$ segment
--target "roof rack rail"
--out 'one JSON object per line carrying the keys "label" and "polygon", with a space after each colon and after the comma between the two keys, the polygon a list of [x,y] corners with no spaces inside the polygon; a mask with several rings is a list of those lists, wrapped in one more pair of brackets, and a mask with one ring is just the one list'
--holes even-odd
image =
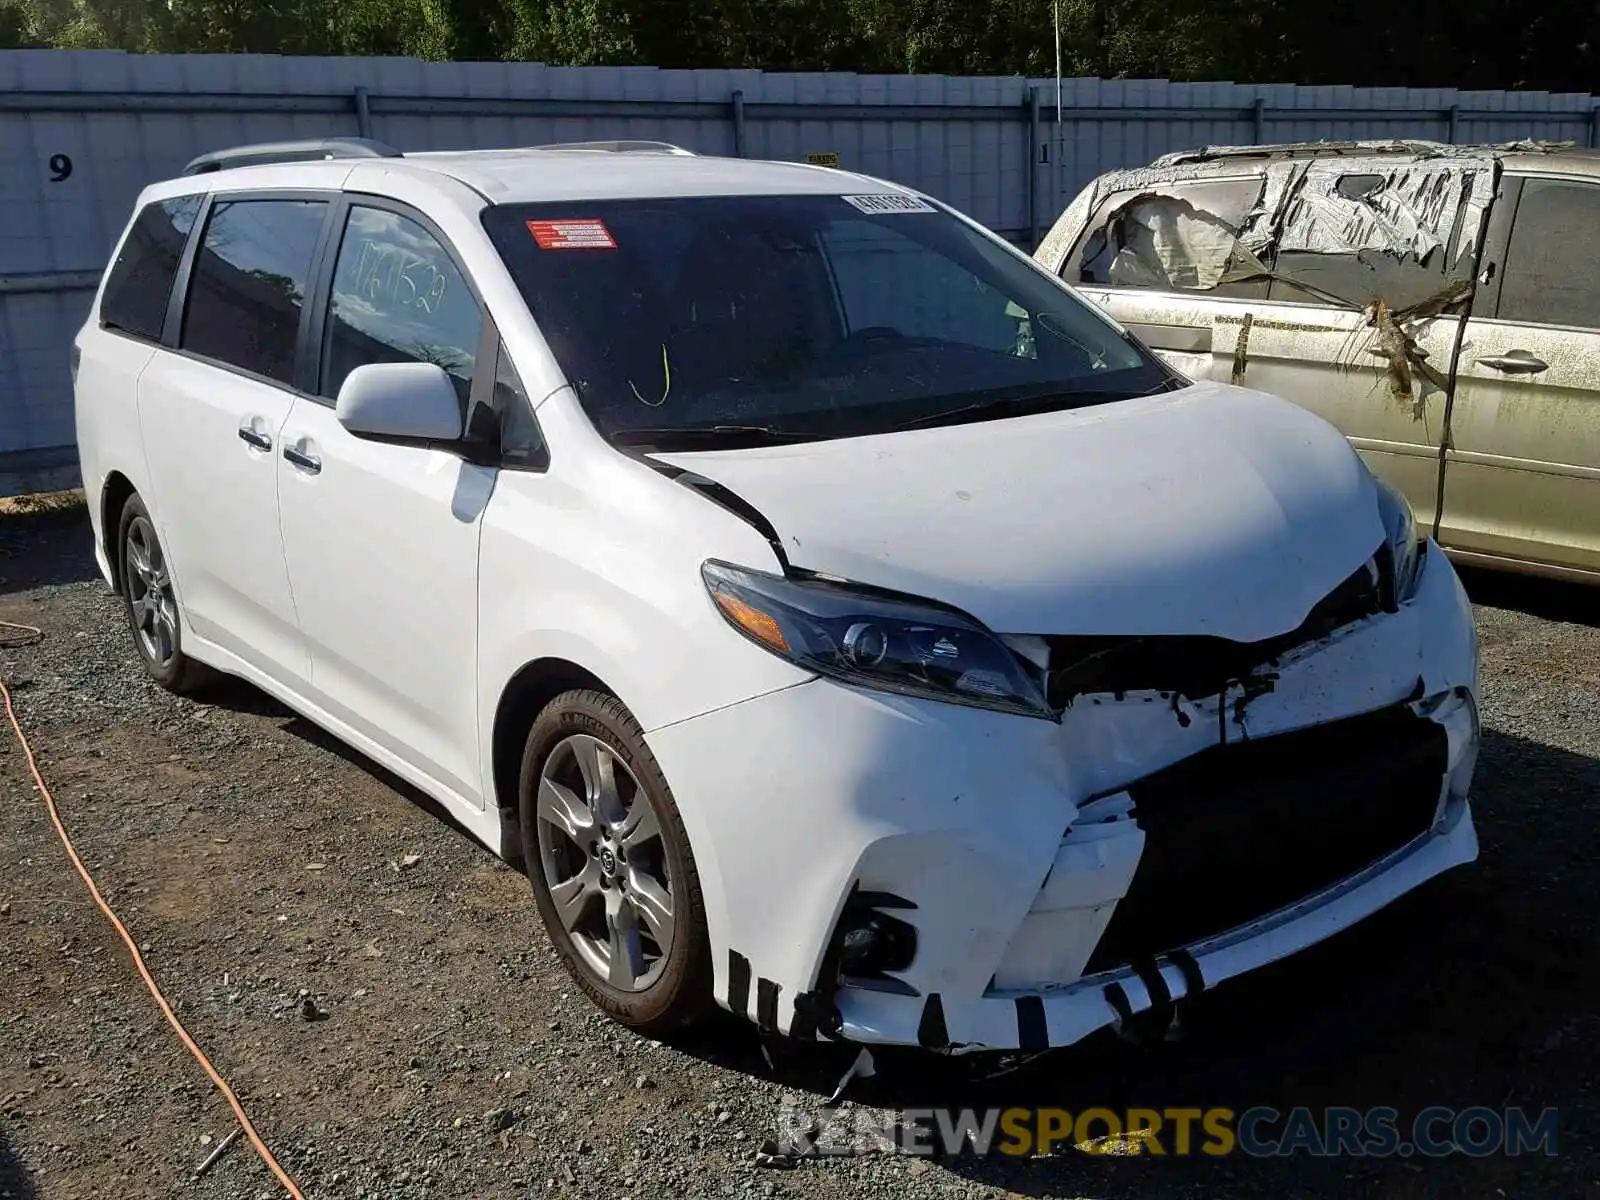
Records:
{"label": "roof rack rail", "polygon": [[657,153],[681,156],[694,156],[692,151],[674,144],[662,141],[635,139],[620,139],[578,142],[544,144],[532,148],[544,151],[600,151],[618,153]]}
{"label": "roof rack rail", "polygon": [[401,152],[393,147],[371,139],[351,137],[328,138],[253,144],[223,149],[198,156],[185,167],[183,174],[188,176],[247,166],[303,161],[345,159],[402,157]]}
{"label": "roof rack rail", "polygon": [[1375,139],[1369,140],[1310,141],[1254,145],[1220,146],[1207,146],[1192,150],[1173,152],[1160,157],[1155,165],[1170,166],[1235,158],[1256,158],[1302,154],[1313,156],[1370,155],[1416,153],[1460,152],[1466,148],[1424,139]]}

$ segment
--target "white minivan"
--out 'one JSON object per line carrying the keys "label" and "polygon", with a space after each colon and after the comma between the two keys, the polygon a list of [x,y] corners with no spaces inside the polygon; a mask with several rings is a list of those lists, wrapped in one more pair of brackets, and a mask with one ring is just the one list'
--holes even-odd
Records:
{"label": "white minivan", "polygon": [[1111,1023],[1162,1027],[1184,997],[1325,938],[1477,852],[1467,796],[1479,739],[1472,614],[1450,565],[1332,426],[1291,403],[1217,383],[1191,383],[1023,254],[927,195],[860,175],[804,165],[717,159],[638,142],[406,156],[375,143],[340,140],[220,151],[144,192],[74,349],[79,449],[102,570],[125,599],[135,647],[158,683],[186,690],[209,668],[249,680],[436,798],[487,846],[525,860],[539,912],[570,971],[599,1006],[630,1027],[661,1032],[716,1002],[780,1034],[953,1050],[1061,1046]]}

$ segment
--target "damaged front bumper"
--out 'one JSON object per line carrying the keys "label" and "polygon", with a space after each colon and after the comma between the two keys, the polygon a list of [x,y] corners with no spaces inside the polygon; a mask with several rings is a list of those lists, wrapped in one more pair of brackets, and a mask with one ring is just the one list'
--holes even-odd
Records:
{"label": "damaged front bumper", "polygon": [[[651,732],[648,739],[681,804],[705,895],[719,1001],[769,1030],[953,1050],[1059,1047],[1145,1012],[1170,1013],[1173,1001],[1301,949],[1363,918],[1439,872],[1477,857],[1467,793],[1477,753],[1476,646],[1469,605],[1444,556],[1431,547],[1415,599],[1278,660],[1272,691],[1194,701],[1151,692],[1081,696],[1056,723],[863,691],[816,680]],[[864,928],[890,945],[882,961],[851,968],[843,944]]]}

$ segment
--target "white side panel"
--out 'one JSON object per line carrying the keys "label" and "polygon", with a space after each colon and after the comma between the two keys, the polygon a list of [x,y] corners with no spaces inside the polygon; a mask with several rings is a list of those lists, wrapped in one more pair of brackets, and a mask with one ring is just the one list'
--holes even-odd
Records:
{"label": "white side panel", "polygon": [[321,463],[315,472],[279,456],[278,467],[284,541],[295,603],[311,662],[311,696],[336,716],[458,793],[481,802],[476,675],[479,522],[494,485],[494,473],[446,451],[362,440],[343,429],[331,408],[301,397],[284,429],[283,446]]}
{"label": "white side panel", "polygon": [[[169,351],[159,350],[139,381],[139,416],[148,474],[143,496],[154,518],[173,573],[187,626],[270,676],[295,684],[306,680],[308,662],[291,597],[278,514],[278,438],[294,399],[283,389]],[[271,449],[255,445],[240,436],[242,429],[271,442]]]}
{"label": "white side panel", "polygon": [[624,703],[647,731],[807,680],[811,675],[754,646],[728,625],[710,600],[699,570],[703,560],[716,558],[774,571],[778,566],[770,543],[745,521],[687,487],[606,447],[566,389],[550,397],[537,411],[553,457],[549,472],[502,471],[484,517],[481,553],[479,709],[483,715],[481,751],[485,788],[492,782],[492,718],[509,684],[524,667],[550,659],[573,663],[596,676]]}
{"label": "white side panel", "polygon": [[140,491],[145,479],[145,462],[139,420],[138,379],[156,353],[152,345],[102,331],[92,324],[80,333],[77,341],[81,354],[76,390],[75,421],[83,487],[102,569],[111,583],[111,564],[103,559],[108,538],[114,539],[117,531],[104,529],[103,496],[104,483],[112,472],[120,472]]}

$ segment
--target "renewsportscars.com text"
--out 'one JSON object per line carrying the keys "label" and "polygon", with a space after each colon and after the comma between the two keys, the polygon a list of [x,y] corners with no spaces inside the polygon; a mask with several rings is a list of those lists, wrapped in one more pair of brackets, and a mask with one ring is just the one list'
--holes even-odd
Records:
{"label": "renewsportscars.com text", "polygon": [[1388,1106],[1363,1110],[1345,1107],[1279,1109],[1262,1106],[1241,1110],[1219,1107],[1111,1108],[904,1109],[886,1129],[880,1115],[864,1109],[832,1113],[819,1122],[814,1111],[786,1103],[780,1115],[780,1145],[788,1154],[845,1154],[890,1145],[901,1153],[928,1156],[970,1154],[1023,1156],[1046,1155],[1070,1149],[1112,1155],[1289,1157],[1416,1157],[1557,1155],[1559,1110],[1427,1107],[1408,1117]]}

